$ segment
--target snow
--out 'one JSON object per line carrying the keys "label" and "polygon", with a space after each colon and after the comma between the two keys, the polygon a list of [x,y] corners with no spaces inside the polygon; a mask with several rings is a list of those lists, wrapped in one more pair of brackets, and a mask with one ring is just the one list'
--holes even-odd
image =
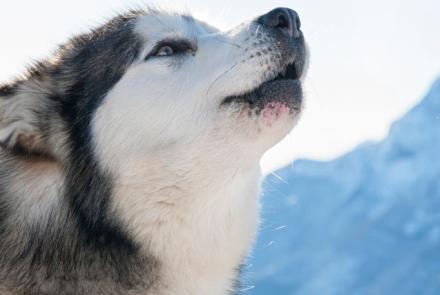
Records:
{"label": "snow", "polygon": [[257,295],[279,294],[312,295],[368,295],[372,294],[427,295],[440,294],[440,92],[440,79],[433,86],[424,99],[391,127],[388,137],[384,141],[376,143],[366,143],[337,159],[327,162],[300,160],[268,177],[264,183],[263,206],[263,223],[257,246],[246,269],[246,284],[254,287],[242,293]]}

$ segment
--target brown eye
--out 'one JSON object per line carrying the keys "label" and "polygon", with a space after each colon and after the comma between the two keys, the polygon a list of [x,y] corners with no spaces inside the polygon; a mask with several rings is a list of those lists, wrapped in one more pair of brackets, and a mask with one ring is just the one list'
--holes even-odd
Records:
{"label": "brown eye", "polygon": [[189,41],[184,39],[178,39],[174,40],[165,40],[158,42],[152,50],[143,60],[147,61],[151,58],[157,58],[168,57],[172,58],[176,56],[183,56],[190,53],[194,55],[197,49],[197,45],[193,44]]}
{"label": "brown eye", "polygon": [[175,50],[170,46],[166,45],[164,46],[163,46],[157,51],[156,56],[170,56],[174,54],[175,52]]}

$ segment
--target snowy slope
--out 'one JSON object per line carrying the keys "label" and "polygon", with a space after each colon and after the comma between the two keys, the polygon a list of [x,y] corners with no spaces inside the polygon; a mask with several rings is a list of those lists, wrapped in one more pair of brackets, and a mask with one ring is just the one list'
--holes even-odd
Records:
{"label": "snowy slope", "polygon": [[245,294],[262,295],[280,294],[311,295],[368,295],[381,294],[417,295],[440,294],[440,79],[420,104],[393,125],[387,138],[379,143],[368,143],[333,161],[321,162],[301,160],[267,178],[264,186],[263,207],[264,221],[257,247],[247,269],[247,285],[252,286]]}

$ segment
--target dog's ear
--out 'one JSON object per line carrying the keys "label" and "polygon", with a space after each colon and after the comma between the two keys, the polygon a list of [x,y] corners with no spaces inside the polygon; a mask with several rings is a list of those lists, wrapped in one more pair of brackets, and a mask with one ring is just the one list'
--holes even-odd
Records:
{"label": "dog's ear", "polygon": [[51,155],[47,136],[49,125],[47,121],[50,101],[45,94],[23,89],[19,86],[0,86],[0,146],[7,150],[29,154],[38,154]]}

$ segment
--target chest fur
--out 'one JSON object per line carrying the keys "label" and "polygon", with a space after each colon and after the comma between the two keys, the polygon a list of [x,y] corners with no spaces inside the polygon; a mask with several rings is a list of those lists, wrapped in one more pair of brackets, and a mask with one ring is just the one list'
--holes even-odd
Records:
{"label": "chest fur", "polygon": [[161,266],[161,294],[192,294],[229,294],[236,279],[239,269],[252,245],[259,224],[259,213],[258,192],[259,172],[251,173],[237,171],[231,175],[196,181],[187,175],[172,180],[164,176],[152,179],[141,185],[136,185],[134,174],[118,184],[115,203],[116,209],[127,223],[139,243],[158,260]]}

